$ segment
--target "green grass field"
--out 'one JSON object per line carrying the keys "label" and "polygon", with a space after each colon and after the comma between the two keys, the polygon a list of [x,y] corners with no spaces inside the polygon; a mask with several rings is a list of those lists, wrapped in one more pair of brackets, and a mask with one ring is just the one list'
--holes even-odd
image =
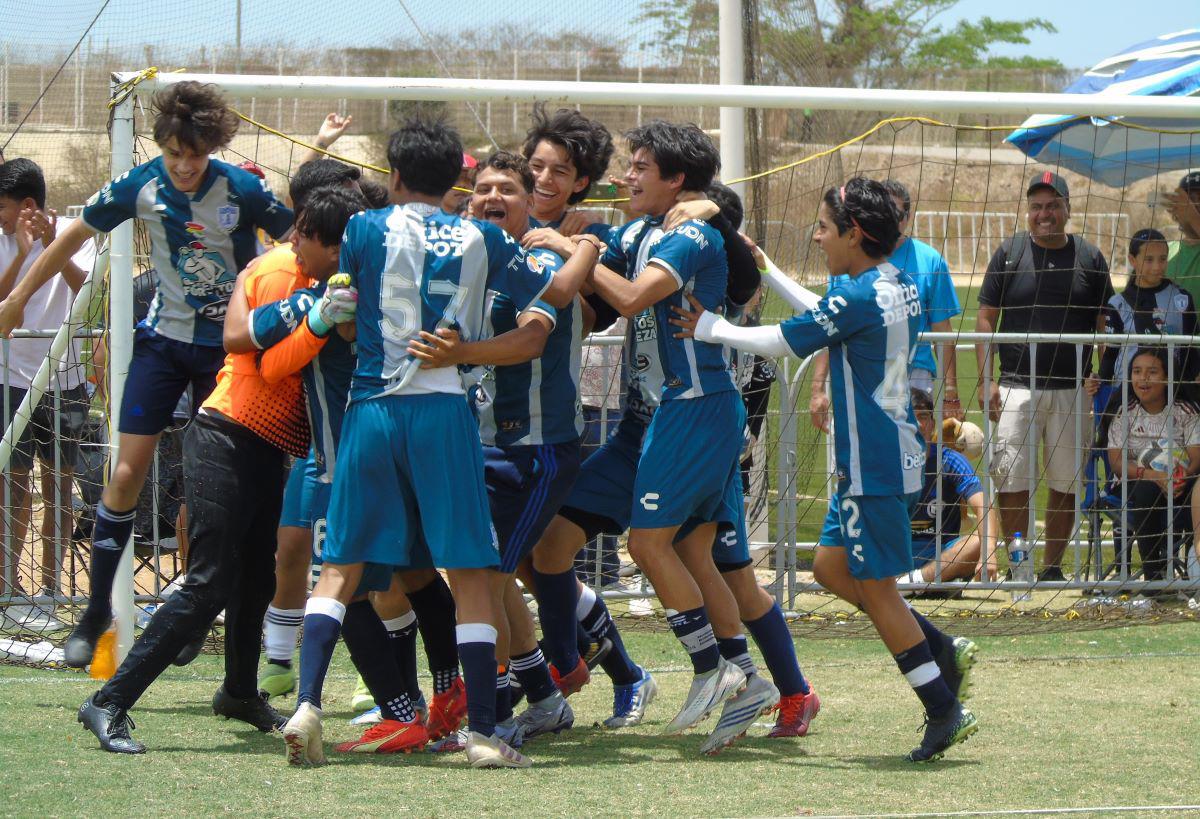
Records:
{"label": "green grass field", "polygon": [[[1194,623],[1073,633],[983,638],[971,705],[981,720],[981,732],[934,766],[913,766],[900,758],[919,740],[920,708],[881,645],[870,639],[799,640],[800,661],[822,695],[824,707],[807,739],[768,740],[762,727],[717,758],[699,758],[700,730],[676,739],[658,734],[681,701],[688,679],[678,645],[668,633],[632,633],[631,652],[655,672],[662,688],[646,724],[621,734],[590,726],[607,713],[611,686],[601,677],[574,699],[578,727],[560,737],[535,740],[526,748],[537,764],[530,771],[472,771],[460,756],[333,757],[331,765],[314,771],[287,768],[280,738],[212,717],[208,703],[220,680],[221,658],[205,655],[187,669],[170,669],[132,714],[150,753],[136,758],[105,754],[75,720],[75,710],[96,684],[77,673],[0,667],[0,816],[153,816],[564,815],[775,816],[1200,804],[1200,645]],[[326,690],[326,739],[339,742],[357,735],[345,719],[352,680],[345,652],[339,649]]]}

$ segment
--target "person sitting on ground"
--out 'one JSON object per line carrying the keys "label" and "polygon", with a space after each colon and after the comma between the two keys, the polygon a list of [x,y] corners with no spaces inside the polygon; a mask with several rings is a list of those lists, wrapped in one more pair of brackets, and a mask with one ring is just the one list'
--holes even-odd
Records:
{"label": "person sitting on ground", "polygon": [[[985,542],[989,578],[996,577],[996,543],[999,526],[994,510],[988,508],[982,486],[969,461],[946,440],[939,446],[936,440],[936,424],[932,399],[923,389],[911,388],[911,401],[922,436],[929,443],[924,472],[924,482],[919,501],[911,515],[914,568],[904,579],[913,583],[932,583],[938,578],[938,555],[940,551],[940,580],[982,578],[981,548]],[[973,530],[963,533],[962,528],[964,506],[977,523]]]}

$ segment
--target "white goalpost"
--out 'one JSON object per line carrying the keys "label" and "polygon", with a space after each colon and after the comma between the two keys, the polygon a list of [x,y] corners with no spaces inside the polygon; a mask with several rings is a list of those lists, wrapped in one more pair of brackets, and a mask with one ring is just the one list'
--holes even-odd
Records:
{"label": "white goalpost", "polygon": [[[219,85],[231,99],[260,97],[341,100],[472,102],[512,103],[537,101],[568,104],[658,105],[886,112],[900,113],[1021,115],[1058,114],[1104,117],[1145,116],[1182,121],[1200,119],[1200,104],[1194,99],[1094,95],[754,86],[645,83],[579,82],[372,77],[293,76],[163,73],[145,77],[135,72],[113,76],[114,104],[111,133],[112,153],[111,169],[114,178],[133,167],[135,155],[134,115],[137,105],[162,87],[187,80]],[[110,236],[111,300],[109,378],[112,407],[119,407],[133,346],[132,284],[135,263],[132,222],[125,222]],[[112,599],[121,627],[118,637],[122,657],[132,643],[134,618],[132,554],[127,548]],[[784,528],[796,522],[782,511],[776,521],[784,540]],[[113,455],[118,441],[115,410],[110,419]],[[779,459],[779,479],[786,483],[788,466]],[[1028,335],[1011,340],[1029,341]],[[780,498],[787,497],[781,483]]]}

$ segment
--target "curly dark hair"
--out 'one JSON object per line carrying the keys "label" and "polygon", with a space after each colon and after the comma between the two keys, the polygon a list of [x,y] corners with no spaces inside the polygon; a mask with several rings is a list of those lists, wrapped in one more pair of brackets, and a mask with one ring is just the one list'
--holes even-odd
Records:
{"label": "curly dark hair", "polygon": [[[526,160],[530,159],[541,141],[548,141],[566,150],[579,178],[587,178],[589,186],[601,180],[609,165],[614,149],[611,135],[605,126],[584,116],[574,109],[560,108],[552,115],[547,115],[544,103],[534,105],[532,116],[533,126],[527,133],[522,152]],[[568,196],[568,204],[576,204],[587,196],[588,186]]]}
{"label": "curly dark hair", "polygon": [[526,193],[532,193],[534,188],[534,179],[527,160],[523,157],[510,151],[498,150],[489,155],[479,166],[477,173],[489,168],[501,171],[511,171],[517,175]]}
{"label": "curly dark hair", "polygon": [[682,189],[688,191],[705,191],[713,181],[720,167],[719,152],[709,136],[693,123],[680,124],[654,120],[625,133],[631,155],[644,148],[654,156],[661,177],[665,179],[684,174]]}
{"label": "curly dark hair", "polygon": [[239,118],[226,104],[223,94],[217,86],[190,81],[184,81],[167,86],[155,93],[153,101],[155,112],[153,135],[155,142],[161,146],[173,137],[182,145],[204,154],[223,148],[231,142],[239,127]]}

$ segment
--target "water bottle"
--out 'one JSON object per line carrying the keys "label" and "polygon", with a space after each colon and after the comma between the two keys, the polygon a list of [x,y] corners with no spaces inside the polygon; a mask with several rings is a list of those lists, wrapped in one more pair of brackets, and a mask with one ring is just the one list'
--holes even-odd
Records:
{"label": "water bottle", "polygon": [[[1028,550],[1020,532],[1016,532],[1008,545],[1008,550],[1011,579],[1017,582],[1025,582],[1032,583],[1034,577],[1032,556]],[[1013,603],[1031,600],[1032,595],[1030,589],[1013,589],[1012,598]]]}
{"label": "water bottle", "polygon": [[158,604],[148,604],[137,609],[136,618],[136,626],[144,629],[149,623],[158,607]]}

